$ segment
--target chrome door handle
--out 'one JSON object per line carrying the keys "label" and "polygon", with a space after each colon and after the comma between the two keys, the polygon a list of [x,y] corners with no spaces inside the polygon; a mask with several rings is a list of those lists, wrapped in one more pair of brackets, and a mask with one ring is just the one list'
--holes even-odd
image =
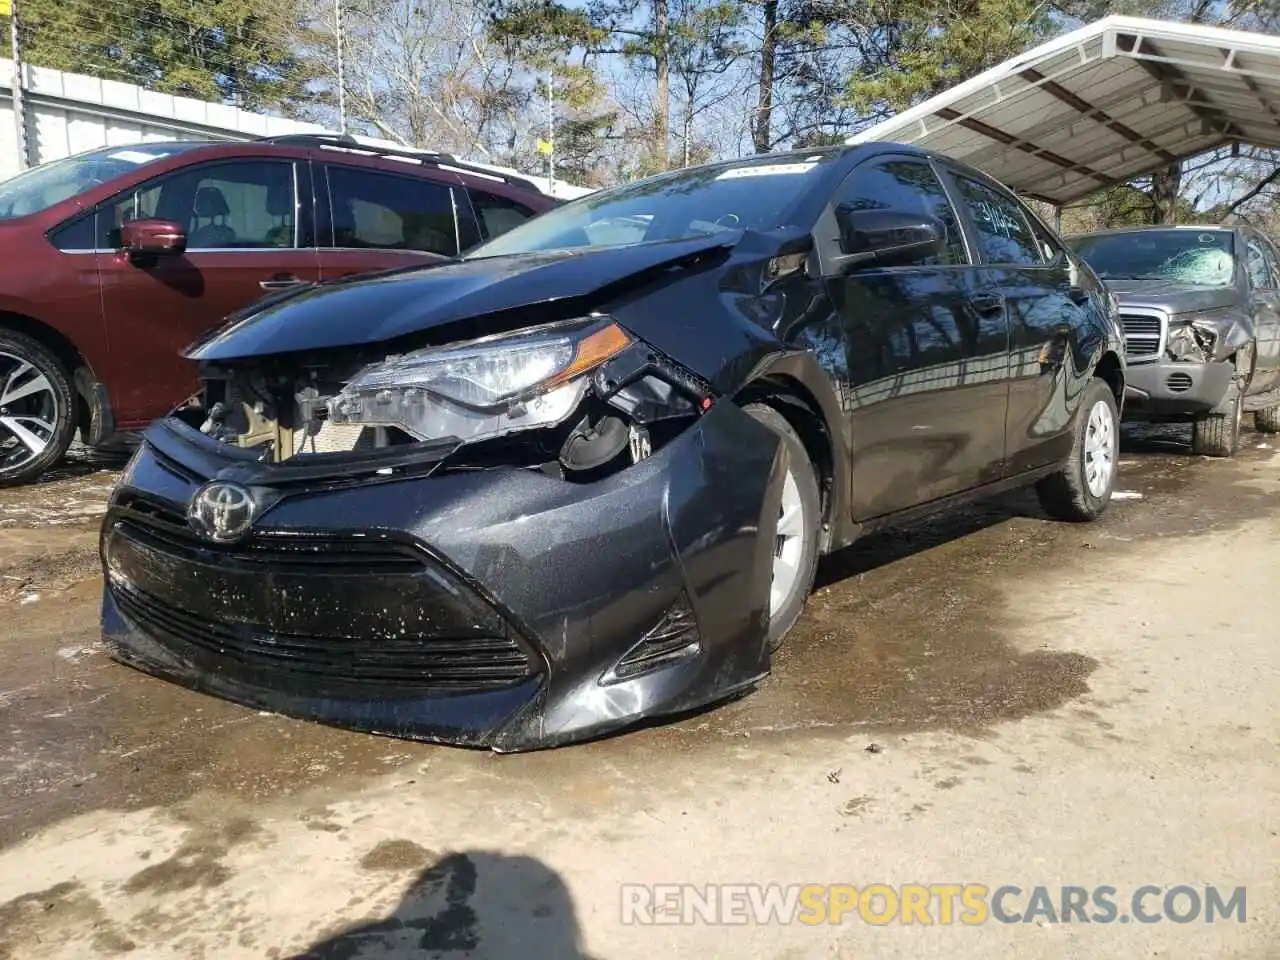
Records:
{"label": "chrome door handle", "polygon": [[1002,294],[992,293],[978,293],[969,297],[969,303],[978,314],[990,314],[1005,309],[1005,299]]}
{"label": "chrome door handle", "polygon": [[289,288],[303,283],[304,281],[296,277],[286,276],[282,276],[267,280],[259,281],[259,286],[265,290],[276,290]]}

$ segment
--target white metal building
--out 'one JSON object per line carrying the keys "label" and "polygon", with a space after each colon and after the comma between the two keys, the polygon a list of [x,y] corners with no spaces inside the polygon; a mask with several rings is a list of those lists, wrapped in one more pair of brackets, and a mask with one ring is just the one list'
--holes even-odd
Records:
{"label": "white metal building", "polygon": [[[102,146],[175,139],[246,140],[254,137],[327,131],[319,125],[244,111],[230,106],[155,92],[130,84],[24,64],[23,94],[26,117],[27,156],[32,165]],[[0,58],[0,180],[19,171],[19,149],[12,94],[13,62]],[[556,181],[550,192],[566,200],[593,191]],[[501,172],[518,174],[547,191],[548,179],[486,164],[478,164]],[[400,148],[397,143],[369,138],[356,138],[371,145]]]}

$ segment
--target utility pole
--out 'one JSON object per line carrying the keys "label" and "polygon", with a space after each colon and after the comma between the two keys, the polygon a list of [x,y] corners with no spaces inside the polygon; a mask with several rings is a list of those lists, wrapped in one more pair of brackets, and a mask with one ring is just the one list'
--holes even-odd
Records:
{"label": "utility pole", "polygon": [[554,151],[555,147],[554,124],[555,117],[554,108],[554,98],[553,87],[554,71],[549,71],[547,79],[548,121],[548,132],[547,141],[549,146],[548,153],[548,174],[549,192],[554,191],[555,171],[555,158]]}
{"label": "utility pole", "polygon": [[8,0],[8,3],[0,3],[0,8],[7,6],[10,18],[13,71],[12,84],[12,100],[16,130],[16,138],[19,170],[26,170],[29,165],[23,84],[24,84],[21,54],[20,31],[18,0]]}
{"label": "utility pole", "polygon": [[345,95],[342,14],[342,0],[335,0],[335,30],[337,53],[337,78],[339,109],[339,129],[342,134],[347,134]]}

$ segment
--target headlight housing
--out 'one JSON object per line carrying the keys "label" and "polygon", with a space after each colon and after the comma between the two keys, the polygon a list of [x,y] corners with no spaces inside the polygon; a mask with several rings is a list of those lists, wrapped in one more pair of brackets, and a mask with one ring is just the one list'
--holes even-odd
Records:
{"label": "headlight housing", "polygon": [[398,428],[418,440],[453,438],[464,442],[501,436],[508,433],[554,425],[566,419],[579,405],[587,388],[586,374],[630,345],[633,339],[608,316],[590,316],[442,347],[435,347],[387,358],[360,371],[328,405],[329,419],[334,422]]}
{"label": "headlight housing", "polygon": [[1166,351],[1173,360],[1205,363],[1213,356],[1217,336],[1217,328],[1209,321],[1181,320],[1174,318],[1170,324]]}

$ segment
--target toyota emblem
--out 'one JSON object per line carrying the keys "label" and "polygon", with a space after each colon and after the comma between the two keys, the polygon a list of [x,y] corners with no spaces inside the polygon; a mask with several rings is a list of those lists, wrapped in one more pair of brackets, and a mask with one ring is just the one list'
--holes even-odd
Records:
{"label": "toyota emblem", "polygon": [[233,542],[243,537],[249,530],[255,518],[257,507],[250,491],[242,485],[224,481],[212,481],[198,489],[192,499],[188,509],[188,522],[194,530],[209,540],[220,543]]}

